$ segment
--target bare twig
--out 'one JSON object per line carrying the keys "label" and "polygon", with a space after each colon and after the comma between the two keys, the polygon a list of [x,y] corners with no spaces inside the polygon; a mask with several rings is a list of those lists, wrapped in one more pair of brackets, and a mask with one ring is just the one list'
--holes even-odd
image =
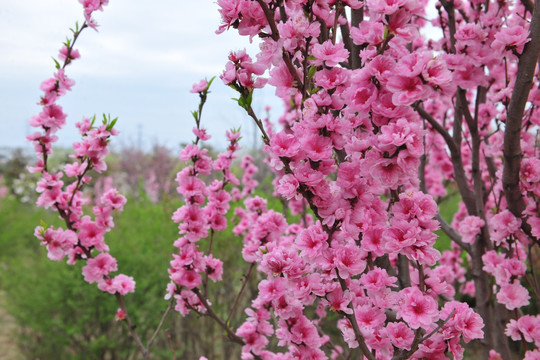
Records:
{"label": "bare twig", "polygon": [[126,308],[123,300],[123,296],[118,293],[115,293],[116,298],[118,303],[120,307],[125,313],[124,319],[126,322],[129,331],[141,353],[145,359],[149,359],[149,353],[147,349],[143,344],[136,330],[136,326],[132,322],[130,318]]}
{"label": "bare twig", "polygon": [[232,307],[229,312],[228,316],[225,322],[227,324],[229,324],[233,314],[237,306],[245,288],[248,282],[253,269],[255,265],[255,263],[251,263],[248,272],[245,276],[240,290],[236,297]]}
{"label": "bare twig", "polygon": [[150,348],[157,337],[169,313],[173,307],[174,299],[173,297],[169,303],[169,304],[162,316],[160,322],[157,327],[149,341],[147,343],[146,348],[149,353]]}
{"label": "bare twig", "polygon": [[194,288],[192,291],[195,293],[207,311],[206,315],[207,315],[214,319],[227,334],[230,340],[241,345],[245,344],[242,338],[236,335],[232,329],[214,312],[212,308],[209,304],[207,299],[202,295],[198,288]]}

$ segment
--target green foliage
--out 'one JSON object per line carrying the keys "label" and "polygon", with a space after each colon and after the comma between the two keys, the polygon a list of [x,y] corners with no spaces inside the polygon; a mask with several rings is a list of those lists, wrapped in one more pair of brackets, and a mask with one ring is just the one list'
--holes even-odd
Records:
{"label": "green foliage", "polygon": [[[94,284],[90,285],[83,281],[81,273],[82,264],[71,266],[47,259],[45,249],[39,246],[39,241],[33,237],[32,230],[43,220],[49,224],[59,225],[60,221],[49,212],[34,210],[33,206],[28,206],[5,198],[0,205],[0,262],[2,269],[0,276],[0,289],[5,293],[7,310],[17,321],[20,332],[18,339],[21,350],[27,358],[84,359],[113,358],[124,359],[136,354],[137,350],[122,322],[115,322],[114,317],[118,306],[113,296],[99,291]],[[168,303],[162,299],[167,281],[167,269],[177,231],[175,224],[170,219],[171,209],[179,204],[165,203],[155,205],[146,200],[139,202],[128,202],[124,213],[116,218],[116,228],[106,236],[113,255],[117,257],[120,271],[135,277],[137,284],[137,293],[127,296],[125,300],[138,331],[142,337],[149,339]],[[156,344],[156,355],[161,354],[166,347],[164,340]]]}
{"label": "green foliage", "polygon": [[[440,213],[443,218],[449,223],[451,223],[454,215],[458,209],[458,205],[461,200],[461,197],[451,189],[448,189],[449,193],[446,197],[440,200],[438,204]],[[441,230],[439,230],[436,232],[439,236],[435,245],[435,248],[440,251],[449,250],[451,247],[452,240]]]}

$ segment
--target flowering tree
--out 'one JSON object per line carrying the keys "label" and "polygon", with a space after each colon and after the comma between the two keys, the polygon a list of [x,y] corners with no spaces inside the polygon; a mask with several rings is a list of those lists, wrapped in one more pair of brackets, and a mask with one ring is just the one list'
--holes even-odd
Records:
{"label": "flowering tree", "polygon": [[[537,66],[540,50],[540,11],[530,0],[518,2],[441,0],[434,5],[439,17],[426,20],[426,0],[217,0],[223,23],[218,32],[236,28],[240,35],[261,38],[256,61],[244,51],[232,52],[220,78],[238,93],[238,103],[260,128],[269,164],[276,174],[274,194],[288,200],[284,214],[268,209],[265,199],[253,195],[255,167],[249,157],[242,159],[242,182],[230,171],[240,136],[238,131],[227,132],[228,149],[213,160],[201,144],[209,138],[200,121],[210,84],[203,80],[191,89],[200,96],[199,110],[193,112],[195,141],[179,154],[187,165],[175,178],[186,203],[175,212],[172,219],[179,224],[166,298],[171,300],[162,318],[173,308],[184,316],[193,311],[214,318],[232,341],[242,345],[243,359],[297,359],[352,358],[379,359],[463,358],[463,344],[480,338],[483,359],[511,359],[514,352],[528,359],[540,359],[540,317],[534,313],[540,299],[535,261],[540,243],[540,165],[538,143],[540,92]],[[84,215],[82,187],[90,181],[88,170],[103,171],[109,137],[115,135],[114,120],[105,117],[101,126],[87,119],[78,124],[84,139],[74,145],[74,161],[58,174],[48,173],[47,161],[56,132],[67,118],[55,101],[74,85],[65,75],[64,68],[80,55],[73,46],[83,28],[96,26],[91,14],[108,2],[102,0],[83,0],[86,21],[60,51],[57,74],[43,83],[42,112],[30,121],[42,131],[30,136],[39,159],[33,171],[41,173],[38,205],[55,209],[65,221],[66,230],[41,226],[35,231],[52,260],[84,261],[83,278],[115,296],[120,306],[117,317],[125,320],[145,359],[161,325],[145,345],[137,335],[122,298],[135,287],[132,277],[110,274],[118,268],[103,239],[112,225],[112,210],[121,210],[126,200],[114,190],[105,193],[92,210],[94,217]],[[245,281],[227,317],[216,313],[207,297],[208,280],[222,281],[222,263],[212,251],[213,235],[229,226],[226,216],[232,199],[244,199],[244,207],[233,210],[239,219],[233,232],[243,239],[242,257],[250,266]],[[271,84],[286,106],[277,131],[256,115],[251,106],[254,90]],[[259,290],[240,328],[231,329],[230,322],[248,279],[255,269],[260,275]],[[454,188],[462,199],[451,224],[440,215],[439,206]],[[439,228],[452,240],[452,248],[441,253],[434,248]],[[420,31],[429,23],[444,35],[438,41],[424,39]],[[209,247],[201,250],[198,240],[209,237]],[[301,214],[296,224],[287,214]],[[471,305],[462,301],[466,295],[475,300]],[[64,187],[63,177],[71,178],[73,183]]]}

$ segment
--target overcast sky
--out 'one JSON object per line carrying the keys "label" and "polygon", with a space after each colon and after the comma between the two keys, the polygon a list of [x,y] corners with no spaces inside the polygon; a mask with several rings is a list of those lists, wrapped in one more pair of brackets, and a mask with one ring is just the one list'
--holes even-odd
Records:
{"label": "overcast sky", "polygon": [[[100,25],[99,33],[87,28],[76,43],[82,57],[67,68],[67,74],[76,81],[75,88],[59,101],[68,115],[68,125],[59,134],[61,146],[69,146],[78,138],[73,124],[84,116],[106,113],[119,118],[117,126],[121,133],[114,142],[118,144],[137,144],[139,130],[143,135],[143,146],[147,147],[156,142],[177,149],[178,144],[192,140],[191,129],[194,124],[189,112],[198,106],[198,96],[189,92],[192,84],[202,78],[221,74],[229,51],[251,46],[250,54],[254,55],[256,47],[232,31],[219,35],[214,34],[220,22],[217,6],[213,0],[201,0],[190,2],[183,0],[142,1],[138,0],[111,0],[104,12],[95,16]],[[51,57],[57,55],[58,50],[76,21],[82,22],[82,6],[75,0],[2,0],[0,10],[0,147],[27,146],[23,137],[34,130],[27,125],[29,117],[39,112],[40,83],[55,71]],[[223,144],[223,133],[228,128],[242,126],[247,141],[243,146],[251,146],[252,126],[241,108],[230,99],[235,96],[232,89],[225,87],[220,80],[216,79],[203,116],[203,122],[213,136],[215,145]],[[261,115],[266,104],[275,108],[274,119],[279,115],[280,101],[275,99],[272,88],[255,94],[254,109]],[[194,3],[198,11],[187,11]]]}

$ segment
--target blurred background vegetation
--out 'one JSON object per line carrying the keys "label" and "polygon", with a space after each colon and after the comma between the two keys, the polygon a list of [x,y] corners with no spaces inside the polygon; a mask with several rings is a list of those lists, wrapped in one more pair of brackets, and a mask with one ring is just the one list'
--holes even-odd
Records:
{"label": "blurred background vegetation", "polygon": [[[72,266],[48,260],[46,250],[33,235],[34,228],[42,221],[59,227],[63,225],[54,212],[36,208],[35,178],[25,170],[32,158],[19,149],[0,158],[0,323],[4,325],[0,335],[0,359],[136,359],[141,357],[123,322],[115,322],[117,303],[113,297],[84,282],[81,273],[82,264]],[[144,152],[134,147],[126,147],[110,155],[108,159],[109,170],[100,175],[94,174],[94,188],[87,188],[87,196],[96,196],[113,185],[128,197],[124,212],[115,217],[115,228],[105,237],[112,254],[118,259],[119,271],[134,277],[136,281],[136,292],[126,297],[125,302],[141,337],[146,341],[150,338],[168,304],[164,298],[168,277],[167,270],[174,251],[173,243],[178,237],[177,225],[171,219],[172,214],[181,204],[174,181],[175,174],[183,166],[173,151],[161,146],[154,146],[151,151]],[[153,359],[180,359],[198,359],[202,355],[212,359],[240,358],[240,347],[227,341],[222,332],[211,319],[197,317],[196,313],[184,318],[172,311],[152,348]],[[208,295],[216,312],[225,319],[249,267],[240,256],[242,240],[228,230],[214,235],[213,253],[224,262],[224,282],[209,284]],[[241,311],[257,293],[255,272],[231,323],[234,329],[242,323],[244,315]],[[52,164],[57,168],[68,159],[68,150],[56,149]],[[273,197],[274,207],[281,207],[281,202]],[[205,240],[201,240],[202,249],[206,248]]]}
{"label": "blurred background vegetation", "polygon": [[[7,324],[0,333],[1,359],[139,359],[138,351],[127,331],[125,323],[115,321],[117,303],[113,297],[84,282],[81,273],[81,264],[69,266],[64,263],[50,261],[46,255],[46,250],[33,235],[33,230],[42,220],[51,225],[63,226],[55,213],[36,208],[35,178],[25,170],[32,158],[19,149],[0,159],[0,324]],[[155,145],[151,151],[144,152],[134,147],[126,147],[112,154],[108,159],[109,170],[94,178],[94,188],[86,188],[88,196],[97,196],[112,185],[129,197],[124,212],[115,217],[115,227],[106,237],[112,253],[118,260],[119,271],[134,277],[137,283],[136,292],[126,297],[125,302],[139,334],[145,342],[150,338],[168,304],[164,298],[168,277],[167,270],[175,248],[171,245],[178,236],[176,224],[171,221],[171,215],[181,204],[174,181],[175,174],[182,166],[175,153],[167,148]],[[228,341],[219,327],[209,318],[199,318],[193,313],[184,319],[176,312],[171,312],[152,349],[152,359],[198,359],[203,355],[210,359],[240,359],[240,347]],[[215,235],[213,253],[224,262],[224,281],[209,285],[209,297],[215,310],[222,318],[226,318],[248,268],[241,256],[242,239],[234,236],[230,229]],[[271,208],[282,212],[282,201],[272,196],[270,172],[263,164],[261,154],[253,154],[259,167],[260,194],[265,194]],[[256,295],[258,278],[255,271],[231,323],[232,328],[237,328],[246,316],[241,312]],[[456,209],[458,200],[455,196],[445,203],[443,216],[450,220]],[[68,160],[68,150],[57,149],[52,160],[57,168]],[[437,245],[441,250],[450,248],[448,239],[442,237]],[[202,249],[206,248],[205,240],[201,240]]]}

